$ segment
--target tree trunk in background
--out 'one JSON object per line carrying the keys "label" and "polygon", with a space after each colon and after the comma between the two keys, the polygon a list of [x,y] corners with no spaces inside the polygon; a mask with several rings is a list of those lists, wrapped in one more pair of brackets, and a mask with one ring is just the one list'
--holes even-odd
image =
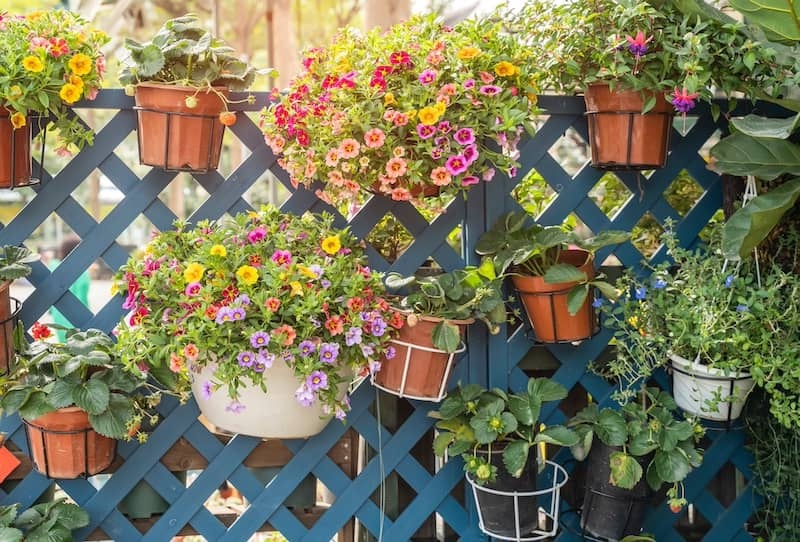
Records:
{"label": "tree trunk in background", "polygon": [[411,14],[410,0],[369,0],[365,2],[365,27],[368,29],[378,26],[385,28],[409,18]]}
{"label": "tree trunk in background", "polygon": [[269,59],[270,66],[275,68],[280,72],[274,84],[278,89],[287,88],[293,76],[297,74],[300,64],[299,60],[300,56],[294,33],[294,26],[292,17],[291,0],[268,0],[266,11]]}

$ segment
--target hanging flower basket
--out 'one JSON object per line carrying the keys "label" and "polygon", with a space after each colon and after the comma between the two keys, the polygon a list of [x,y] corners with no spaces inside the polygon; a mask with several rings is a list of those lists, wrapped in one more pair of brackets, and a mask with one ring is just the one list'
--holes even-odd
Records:
{"label": "hanging flower basket", "polygon": [[[395,348],[395,354],[391,359],[384,357],[381,362],[381,371],[372,374],[372,382],[378,388],[395,395],[412,399],[437,402],[445,397],[450,376],[456,355],[465,351],[466,347],[462,342],[459,348],[452,353],[435,347],[433,340],[433,330],[442,319],[426,316],[419,316],[419,321],[413,326],[407,324],[400,329],[398,337],[391,341]],[[465,327],[475,320],[455,320],[451,322],[459,326],[463,337]]]}
{"label": "hanging flower basket", "polygon": [[[224,87],[201,90],[188,87],[153,83],[139,83],[136,87],[135,99],[138,122],[138,140],[140,155],[140,163],[161,168],[168,171],[207,172],[218,168],[225,126],[219,121],[219,114],[225,110],[225,99],[230,91]],[[189,102],[193,107],[187,106],[187,97]]]}
{"label": "hanging flower basket", "polygon": [[708,420],[730,422],[739,418],[746,400],[754,385],[753,377],[747,372],[730,373],[704,365],[696,360],[692,361],[675,354],[669,354],[672,373],[673,395],[678,406],[686,412]]}
{"label": "hanging flower basket", "polygon": [[116,440],[101,435],[93,430],[86,411],[74,406],[60,409],[29,421],[23,419],[34,469],[50,478],[72,479],[94,475],[106,469],[114,460],[116,452]]}
{"label": "hanging flower basket", "polygon": [[[599,324],[591,301],[594,297],[590,293],[575,315],[569,313],[568,306],[569,295],[577,283],[573,282],[561,283],[547,283],[542,276],[517,275],[512,275],[512,281],[517,291],[537,340],[547,343],[572,342],[587,339],[599,331]],[[586,274],[588,281],[595,277],[592,254],[579,248],[562,251],[558,263],[567,263],[577,267]]]}
{"label": "hanging flower basket", "polygon": [[593,167],[606,170],[650,170],[664,167],[667,159],[674,112],[673,106],[667,102],[662,93],[658,92],[652,94],[656,100],[655,106],[648,113],[642,114],[644,103],[641,92],[616,89],[612,91],[608,84],[595,84],[589,86],[585,92],[586,111]]}

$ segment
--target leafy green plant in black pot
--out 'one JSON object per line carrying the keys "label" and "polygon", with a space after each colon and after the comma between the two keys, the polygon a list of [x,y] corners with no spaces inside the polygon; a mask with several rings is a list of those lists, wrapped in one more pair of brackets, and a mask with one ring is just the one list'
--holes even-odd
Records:
{"label": "leafy green plant in black pot", "polygon": [[[439,410],[429,414],[437,419],[436,428],[438,433],[434,441],[434,451],[437,456],[462,457],[468,478],[477,485],[506,492],[531,492],[537,489],[537,473],[543,465],[542,457],[538,457],[538,446],[543,443],[571,447],[579,442],[575,432],[561,425],[542,427],[540,416],[544,403],[564,399],[568,393],[562,385],[547,378],[531,378],[522,393],[508,393],[497,388],[488,390],[476,384],[461,385],[443,401]],[[538,520],[538,509],[535,496],[520,504],[520,525],[512,525],[510,519],[515,515],[488,495],[477,491],[478,502],[482,507],[482,520],[487,529],[496,535],[511,536],[529,532],[536,527]],[[496,518],[492,511],[499,512]]]}
{"label": "leafy green plant in black pot", "polygon": [[525,212],[512,212],[503,216],[479,240],[476,246],[478,254],[492,257],[498,273],[510,276],[524,306],[538,340],[545,342],[560,342],[586,339],[594,333],[597,323],[589,296],[594,287],[612,300],[617,296],[617,290],[600,275],[595,274],[594,255],[601,248],[626,241],[631,237],[628,232],[608,230],[584,240],[573,231],[566,231],[560,226],[543,226],[532,222]]}
{"label": "leafy green plant in black pot", "polygon": [[28,276],[32,271],[30,264],[38,260],[40,256],[23,246],[6,245],[0,248],[0,375],[7,374],[14,355],[14,330],[16,319],[20,309],[20,303],[10,298],[10,286],[12,281]]}
{"label": "leafy green plant in black pot", "polygon": [[581,461],[588,458],[586,489],[583,506],[582,526],[590,535],[614,539],[638,533],[652,492],[660,490],[664,484],[673,484],[667,491],[668,503],[673,512],[679,512],[687,502],[683,495],[682,482],[690,472],[702,463],[702,452],[696,447],[705,432],[693,419],[683,419],[676,414],[677,406],[670,394],[657,388],[644,388],[640,393],[637,401],[625,404],[618,410],[610,408],[599,409],[596,404],[590,404],[575,415],[566,425],[576,432],[579,441],[570,448],[574,457]]}

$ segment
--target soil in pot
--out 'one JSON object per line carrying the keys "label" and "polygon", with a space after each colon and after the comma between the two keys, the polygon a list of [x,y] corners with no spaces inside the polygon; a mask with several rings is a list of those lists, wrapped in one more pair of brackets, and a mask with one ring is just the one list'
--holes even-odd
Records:
{"label": "soil in pot", "polygon": [[50,413],[25,423],[31,455],[35,470],[51,478],[70,479],[97,474],[107,468],[114,460],[116,449],[116,440],[100,435],[92,429],[86,412],[77,407],[67,407]]}
{"label": "soil in pot", "polygon": [[644,101],[642,92],[625,90],[616,88],[612,91],[608,84],[593,84],[585,90],[585,98],[593,167],[601,169],[616,170],[644,170],[660,168],[665,165],[669,146],[674,109],[660,92],[645,94],[646,98],[655,97],[657,103],[647,114],[642,114]]}
{"label": "soil in pot", "polygon": [[[513,275],[512,280],[527,314],[537,340],[547,343],[570,342],[590,338],[598,328],[597,318],[591,304],[592,298],[591,292],[583,304],[575,314],[571,315],[568,310],[568,295],[576,283],[548,283],[540,276]],[[591,281],[595,277],[593,258],[589,252],[578,249],[562,250],[558,263],[567,263],[580,268]]]}
{"label": "soil in pot", "polygon": [[[400,329],[397,339],[392,341],[397,354],[391,359],[381,359],[381,370],[374,376],[374,382],[383,389],[400,396],[426,400],[440,400],[444,395],[454,355],[438,349],[434,346],[432,335],[434,329],[441,319],[424,316],[419,316],[415,326],[407,324]],[[459,326],[462,337],[466,326],[473,321],[451,321]]]}
{"label": "soil in pot", "polygon": [[[517,496],[519,520],[518,531],[515,522],[515,497],[511,495],[500,495],[474,490],[482,521],[484,530],[495,535],[516,539],[518,536],[524,538],[539,527],[539,513],[537,495]],[[489,462],[497,468],[498,472],[496,482],[484,484],[485,488],[509,493],[516,492],[523,493],[537,491],[537,467],[535,453],[532,449],[528,462],[519,479],[514,477],[506,470],[502,460],[503,446],[492,446],[491,454],[487,449],[479,449],[477,453],[489,457]]]}
{"label": "soil in pot", "polygon": [[[9,188],[33,185],[31,177],[32,173],[31,162],[31,128],[28,124],[15,130],[10,121],[10,111],[4,107],[0,107],[0,188]],[[29,118],[28,123],[33,119]]]}
{"label": "soil in pot", "polygon": [[[644,477],[630,490],[617,487],[610,483],[610,470],[609,463],[611,454],[620,448],[610,447],[595,439],[587,459],[586,484],[582,511],[581,526],[584,531],[594,537],[611,540],[619,540],[628,535],[638,534],[641,530],[652,493]],[[636,457],[645,472],[652,456]]]}
{"label": "soil in pot", "polygon": [[[218,119],[219,113],[225,110],[225,98],[228,94],[227,88],[215,87],[197,92],[194,88],[140,82],[136,88],[135,100],[138,111],[138,135],[141,163],[171,171],[207,172],[218,167],[225,126]],[[186,97],[193,97],[197,103],[191,108],[186,105]]]}

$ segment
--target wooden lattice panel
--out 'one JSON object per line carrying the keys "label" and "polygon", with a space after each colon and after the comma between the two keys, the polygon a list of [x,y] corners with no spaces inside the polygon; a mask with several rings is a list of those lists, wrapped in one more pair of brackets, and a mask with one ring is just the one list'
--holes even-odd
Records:
{"label": "wooden lattice panel", "polygon": [[[379,423],[375,389],[364,383],[353,396],[353,409],[345,425],[334,421],[319,435],[307,441],[285,441],[292,456],[266,490],[243,464],[261,441],[239,435],[223,443],[198,421],[196,403],[162,405],[164,418],[145,445],[122,443],[119,450],[124,460],[99,490],[86,480],[62,481],[60,487],[91,514],[91,524],[78,535],[85,537],[99,529],[116,541],[151,540],[161,542],[186,531],[187,526],[210,541],[242,542],[268,524],[293,542],[330,540],[356,518],[365,530],[390,542],[410,540],[435,514],[463,541],[483,540],[471,501],[465,504],[453,491],[464,483],[460,461],[454,459],[434,473],[411,449],[431,432],[430,403],[412,402],[410,412],[393,430]],[[45,175],[31,202],[0,231],[0,244],[22,244],[55,212],[83,241],[53,272],[38,263],[29,281],[36,287],[21,311],[24,323],[34,322],[54,304],[77,325],[111,330],[123,315],[118,296],[93,315],[66,288],[99,257],[114,270],[123,264],[130,254],[116,239],[141,214],[159,230],[170,228],[175,216],[158,197],[176,176],[153,169],[140,178],[116,152],[136,128],[132,101],[119,90],[104,90],[88,108],[119,110],[99,132],[94,145],[77,155],[55,176]],[[669,166],[646,177],[630,173],[617,175],[632,196],[612,217],[607,216],[588,195],[603,173],[585,165],[572,175],[548,152],[569,128],[586,139],[582,100],[573,98],[542,97],[540,104],[549,114],[536,135],[522,144],[520,177],[535,168],[557,194],[539,218],[544,224],[557,224],[573,213],[594,233],[610,228],[629,230],[648,212],[660,223],[674,218],[680,243],[689,247],[721,204],[719,177],[708,170],[698,151],[724,123],[715,123],[705,111],[685,136],[675,130]],[[364,238],[387,212],[394,214],[415,239],[411,246],[391,267],[374,249],[369,252],[373,268],[410,274],[430,256],[447,270],[477,262],[472,249],[480,236],[504,213],[520,207],[511,195],[516,182],[498,175],[493,181],[474,187],[466,200],[457,199],[430,224],[410,205],[375,197],[349,223],[355,235]],[[754,501],[749,486],[726,508],[707,488],[719,470],[731,463],[747,477],[750,457],[742,448],[744,436],[740,430],[711,431],[704,464],[686,480],[686,495],[712,526],[706,541],[752,540],[743,528]],[[188,220],[212,219],[251,208],[243,196],[268,169],[289,190],[288,179],[263,141],[257,126],[242,114],[233,131],[251,152],[227,178],[215,172],[195,177],[210,196]],[[533,345],[526,327],[492,337],[476,325],[468,333],[468,353],[461,357],[452,379],[520,389],[528,378],[518,366]],[[600,402],[608,402],[611,388],[599,378],[586,372],[586,365],[605,349],[611,334],[605,331],[578,345],[555,345],[546,347],[558,364],[553,377],[569,389],[579,386]],[[116,509],[120,500],[142,478],[172,504],[166,513],[151,521],[144,535]],[[124,194],[124,199],[98,223],[70,194],[97,168]],[[331,507],[304,514],[286,507],[284,501],[310,472],[336,496]],[[188,488],[175,478],[161,461],[179,441],[188,444],[208,463]],[[225,479],[233,483],[251,504],[236,522],[223,521],[203,505]],[[704,191],[698,202],[681,217],[663,195],[680,171],[685,169]],[[334,460],[331,453],[352,428],[373,451],[356,476]],[[380,491],[383,480],[396,475],[414,492],[393,520],[383,513],[371,496]],[[12,502],[32,503],[51,483],[41,475],[30,472],[10,494],[0,490],[0,504]],[[678,518],[663,505],[650,513],[646,526],[660,541],[683,540],[675,528]],[[282,207],[288,212],[331,210],[305,189],[292,193]],[[0,428],[24,452],[28,449],[18,417],[0,419]],[[629,242],[615,249],[614,254],[625,266],[638,266],[643,255]],[[567,513],[558,540],[578,540],[576,515]],[[460,225],[463,239],[461,254],[446,243],[447,234]],[[566,415],[557,407],[544,413],[548,422],[562,422]],[[267,96],[260,93],[256,104],[240,107],[255,112],[265,105]],[[563,453],[556,458],[566,462],[569,454]]]}

